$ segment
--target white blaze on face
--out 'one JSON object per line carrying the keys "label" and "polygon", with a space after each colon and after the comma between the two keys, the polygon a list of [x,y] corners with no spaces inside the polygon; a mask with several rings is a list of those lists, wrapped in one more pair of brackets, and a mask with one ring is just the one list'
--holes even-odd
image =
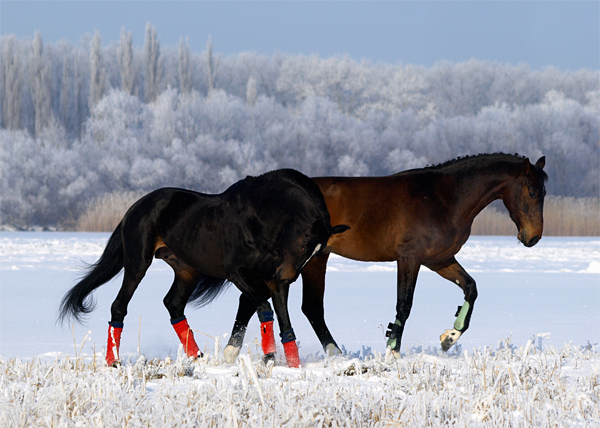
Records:
{"label": "white blaze on face", "polygon": [[320,249],[322,245],[323,244],[318,244],[315,248],[313,252],[309,258],[305,261],[301,268],[302,270],[305,266],[310,260]]}

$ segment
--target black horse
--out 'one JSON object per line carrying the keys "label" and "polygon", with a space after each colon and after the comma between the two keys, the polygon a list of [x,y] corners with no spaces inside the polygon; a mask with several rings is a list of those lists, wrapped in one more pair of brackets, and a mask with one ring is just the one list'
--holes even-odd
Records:
{"label": "black horse", "polygon": [[[330,252],[359,261],[396,261],[398,268],[396,318],[389,326],[388,347],[397,355],[400,351],[402,334],[411,309],[419,268],[423,265],[460,287],[464,293],[465,301],[457,312],[453,328],[445,331],[440,338],[442,349],[447,351],[468,328],[477,295],[476,282],[454,258],[469,237],[474,217],[494,200],[501,198],[517,228],[518,238],[525,246],[531,247],[541,240],[543,229],[543,207],[547,174],[543,171],[546,157],[540,157],[534,165],[525,157],[498,153],[473,156],[452,160],[437,166],[411,170],[384,177],[319,177],[314,179],[323,193],[332,222],[349,225],[351,230],[328,241],[327,247],[311,260],[302,272],[303,290],[303,310],[328,354],[340,352],[325,322],[323,304],[327,263]],[[244,328],[252,315],[251,307],[246,297],[242,295],[232,334],[224,353],[229,361],[237,356],[243,340]]]}
{"label": "black horse", "polygon": [[272,296],[287,360],[290,367],[299,367],[298,351],[287,308],[289,285],[296,280],[302,268],[315,253],[325,247],[330,236],[347,230],[347,226],[332,226],[322,193],[313,181],[299,172],[287,169],[275,171],[256,177],[249,177],[236,183],[221,194],[209,195],[181,189],[167,188],[157,190],[141,198],[128,211],[111,236],[101,257],[89,270],[86,276],[64,296],[60,309],[60,320],[70,317],[77,319],[94,308],[88,297],[95,289],[107,282],[124,269],[123,284],[111,307],[107,347],[106,362],[109,366],[119,364],[120,338],[128,304],[154,257],[165,260],[175,272],[175,279],[163,301],[170,315],[171,321],[188,357],[202,356],[185,317],[184,308],[189,301],[201,306],[213,300],[229,282],[234,283],[253,305],[261,320],[262,346],[266,356],[272,357],[275,351],[273,331],[273,312],[267,300]]}

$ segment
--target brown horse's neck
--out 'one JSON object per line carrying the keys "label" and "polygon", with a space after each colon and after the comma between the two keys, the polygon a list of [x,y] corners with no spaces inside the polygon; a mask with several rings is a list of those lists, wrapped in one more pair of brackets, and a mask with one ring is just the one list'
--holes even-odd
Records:
{"label": "brown horse's neck", "polygon": [[[497,161],[482,162],[471,167],[465,167],[461,171],[457,171],[454,194],[461,197],[455,197],[455,202],[462,201],[462,203],[458,203],[457,208],[461,213],[462,217],[471,223],[478,214],[494,200],[502,199],[505,190],[509,185],[513,183],[519,172],[522,165],[522,161],[512,160]],[[470,195],[465,198],[464,195]]]}

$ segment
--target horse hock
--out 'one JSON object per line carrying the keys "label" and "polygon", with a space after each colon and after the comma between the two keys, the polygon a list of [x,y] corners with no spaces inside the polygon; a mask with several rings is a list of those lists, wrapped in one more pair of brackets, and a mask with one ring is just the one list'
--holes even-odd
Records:
{"label": "horse hock", "polygon": [[171,323],[179,339],[183,346],[185,352],[188,357],[195,358],[202,357],[203,353],[199,349],[194,337],[193,333],[185,317],[172,320],[171,319]]}
{"label": "horse hock", "polygon": [[458,340],[464,331],[465,327],[466,318],[470,309],[470,305],[466,300],[463,305],[464,306],[459,306],[455,315],[456,319],[454,323],[454,328],[447,330],[440,336],[440,340],[442,348],[444,352],[448,351]]}
{"label": "horse hock", "polygon": [[119,363],[119,352],[121,335],[123,328],[123,322],[109,322],[108,335],[106,355],[106,363],[108,367],[116,367]]}

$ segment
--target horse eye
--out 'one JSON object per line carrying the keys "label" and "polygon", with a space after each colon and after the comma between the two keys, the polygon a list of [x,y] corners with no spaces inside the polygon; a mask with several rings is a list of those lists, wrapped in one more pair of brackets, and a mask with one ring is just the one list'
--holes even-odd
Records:
{"label": "horse eye", "polygon": [[537,197],[536,193],[532,192],[529,192],[530,197],[534,199]]}
{"label": "horse eye", "polygon": [[305,251],[306,249],[304,245],[301,246],[301,251]]}

